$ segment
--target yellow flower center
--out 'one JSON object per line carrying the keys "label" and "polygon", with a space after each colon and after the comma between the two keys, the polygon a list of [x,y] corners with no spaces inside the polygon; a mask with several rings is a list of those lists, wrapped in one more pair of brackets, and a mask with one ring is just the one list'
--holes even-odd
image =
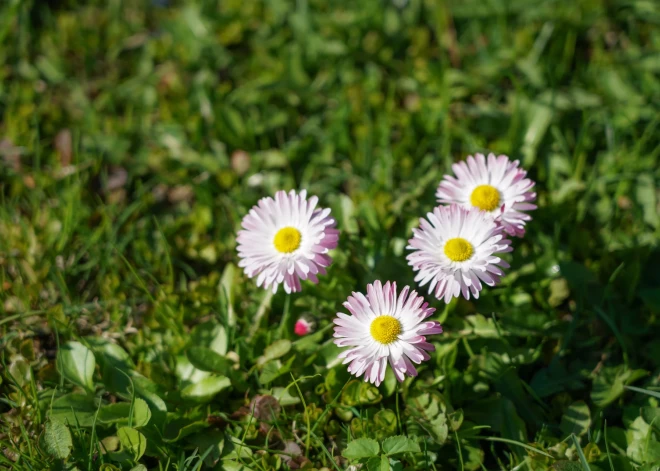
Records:
{"label": "yellow flower center", "polygon": [[395,318],[388,315],[381,315],[372,321],[370,328],[370,333],[373,338],[380,343],[386,345],[391,343],[397,340],[398,336],[401,332],[401,323]]}
{"label": "yellow flower center", "polygon": [[453,238],[449,240],[445,243],[444,250],[445,255],[451,260],[455,262],[460,262],[468,260],[472,256],[473,252],[473,248],[471,244],[467,240],[460,238]]}
{"label": "yellow flower center", "polygon": [[284,227],[278,231],[274,238],[273,244],[277,250],[282,253],[290,253],[299,248],[301,241],[301,235],[300,231],[292,227]]}
{"label": "yellow flower center", "polygon": [[473,191],[470,198],[470,201],[472,205],[486,211],[491,211],[497,208],[500,203],[500,195],[498,190],[494,187],[490,185],[478,185]]}

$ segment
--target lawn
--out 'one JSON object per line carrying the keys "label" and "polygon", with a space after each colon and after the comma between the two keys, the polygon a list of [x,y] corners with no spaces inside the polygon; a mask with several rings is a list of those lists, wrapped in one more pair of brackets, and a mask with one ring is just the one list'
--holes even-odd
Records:
{"label": "lawn", "polygon": [[[456,470],[659,471],[660,462],[660,3],[650,0],[337,0],[109,1],[53,0],[4,0],[0,2],[0,470],[120,470]],[[489,151],[516,159],[536,184],[536,206],[524,237],[511,237],[513,251],[502,256],[511,266],[498,285],[482,289],[479,298],[438,299],[418,284],[407,258],[414,227],[437,205],[436,190],[455,162]],[[377,280],[415,288],[436,311],[429,319],[442,323],[443,333],[426,337],[435,349],[417,368],[419,375],[398,383],[390,368],[379,387],[350,375],[333,340],[333,320],[349,296]],[[237,237],[243,217],[263,198],[294,189],[319,197],[319,207],[329,208],[341,235],[326,274],[294,293],[264,290],[240,268]],[[300,317],[314,324],[304,336],[295,327]]]}

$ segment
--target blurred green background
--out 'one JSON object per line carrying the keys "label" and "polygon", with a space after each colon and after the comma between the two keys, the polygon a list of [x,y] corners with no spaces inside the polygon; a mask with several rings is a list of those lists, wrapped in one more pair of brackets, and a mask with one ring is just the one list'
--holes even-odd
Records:
{"label": "blurred green background", "polygon": [[[659,132],[660,118],[660,3],[649,0],[330,1],[310,0],[143,1],[5,0],[0,3],[0,378],[0,469],[105,469],[228,469],[345,468],[350,461],[341,454],[355,437],[383,439],[401,433],[417,439],[423,451],[389,457],[392,469],[532,469],[658,470],[660,458],[658,391],[660,370]],[[380,391],[353,382],[341,393],[348,377],[335,358],[329,322],[349,293],[376,279],[414,283],[403,250],[419,217],[433,209],[435,188],[454,160],[488,150],[518,159],[537,183],[539,207],[524,239],[515,240],[508,277],[476,301],[433,302],[447,332],[436,342],[437,352],[418,377],[397,390],[390,377]],[[236,268],[235,235],[244,214],[260,197],[303,187],[332,209],[343,235],[329,274],[297,294],[268,296]],[[290,328],[303,313],[317,319],[319,332],[296,340]],[[130,404],[152,418],[142,422],[114,403]],[[254,414],[262,400],[273,413]],[[632,383],[647,393],[624,390]],[[79,361],[91,351],[95,362]],[[96,409],[107,411],[92,421]]]}

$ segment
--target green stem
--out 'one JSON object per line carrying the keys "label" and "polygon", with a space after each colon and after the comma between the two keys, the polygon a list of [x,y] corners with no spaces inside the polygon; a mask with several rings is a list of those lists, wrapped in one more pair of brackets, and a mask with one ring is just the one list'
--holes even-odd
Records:
{"label": "green stem", "polygon": [[287,294],[285,301],[284,308],[279,328],[278,338],[285,338],[289,337],[288,332],[288,326],[291,313],[290,306],[291,295]]}

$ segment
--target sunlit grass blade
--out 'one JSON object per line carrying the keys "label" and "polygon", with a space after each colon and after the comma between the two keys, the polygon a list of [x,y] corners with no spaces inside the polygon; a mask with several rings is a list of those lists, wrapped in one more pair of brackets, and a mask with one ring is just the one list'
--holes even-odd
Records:
{"label": "sunlit grass blade", "polygon": [[499,437],[476,437],[472,439],[491,441],[492,442],[500,442],[518,446],[522,447],[528,450],[553,459],[553,456],[543,451],[518,441]]}
{"label": "sunlit grass blade", "polygon": [[579,442],[578,437],[571,433],[571,437],[574,444],[576,448],[580,462],[585,471],[590,471],[590,468],[587,461]]}
{"label": "sunlit grass blade", "polygon": [[651,396],[660,399],[660,392],[650,390],[636,387],[632,386],[625,386],[626,389],[633,391]]}

